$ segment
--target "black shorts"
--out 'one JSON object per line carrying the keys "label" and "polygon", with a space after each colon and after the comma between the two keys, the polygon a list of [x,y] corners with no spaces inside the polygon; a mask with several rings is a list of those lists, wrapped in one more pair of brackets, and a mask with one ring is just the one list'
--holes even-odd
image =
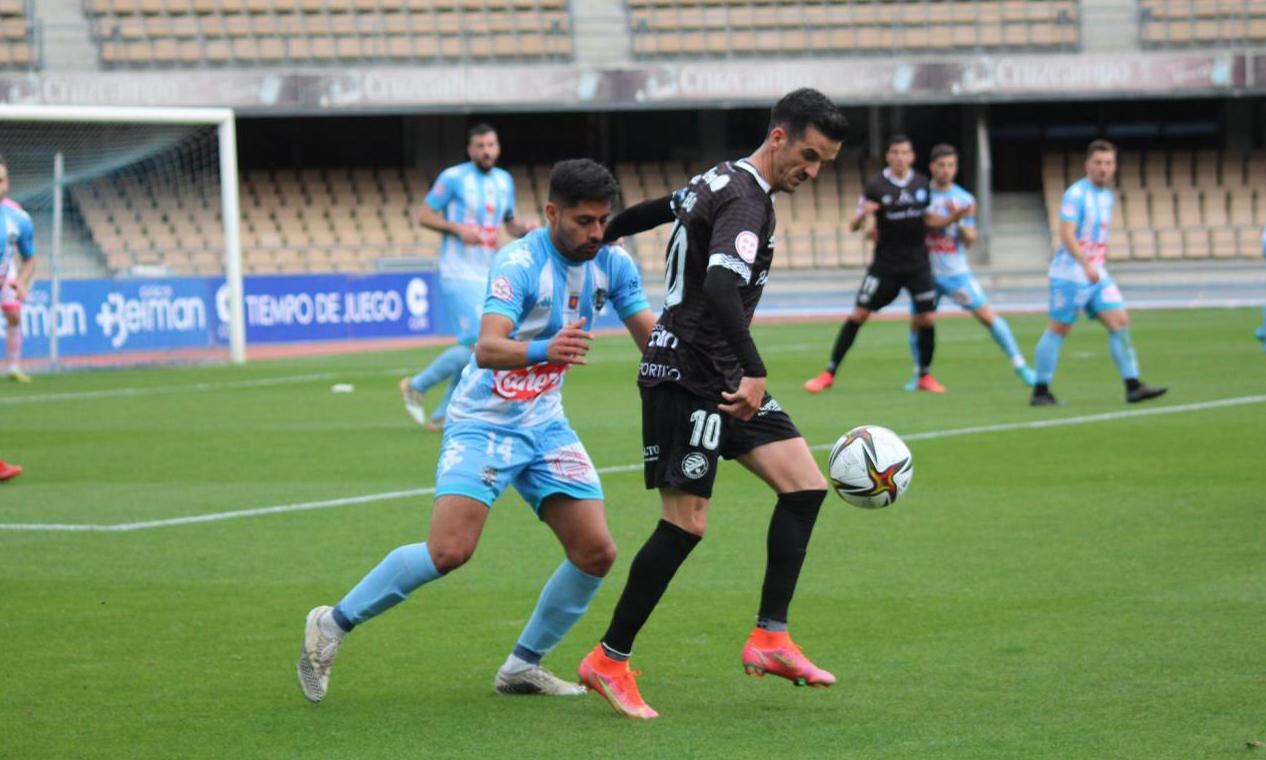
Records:
{"label": "black shorts", "polygon": [[936,284],[930,267],[892,272],[876,272],[873,268],[868,269],[859,289],[856,302],[857,306],[873,311],[878,311],[891,303],[903,288],[909,293],[914,305],[914,311],[921,314],[936,311]]}
{"label": "black shorts", "polygon": [[720,402],[698,396],[673,383],[664,383],[651,388],[641,387],[645,485],[649,489],[671,487],[710,499],[719,458],[735,459],[764,444],[801,437],[801,433],[779,404],[767,393],[758,414],[746,422],[717,409]]}

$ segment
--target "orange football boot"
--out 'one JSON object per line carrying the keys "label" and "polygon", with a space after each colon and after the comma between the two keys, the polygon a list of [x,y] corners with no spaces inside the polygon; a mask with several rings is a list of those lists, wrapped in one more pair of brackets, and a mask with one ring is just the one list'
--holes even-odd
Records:
{"label": "orange football boot", "polygon": [[797,686],[828,687],[837,682],[834,675],[814,665],[791,639],[787,631],[773,632],[755,627],[743,650],[742,659],[745,672],[749,675],[761,677],[767,674],[774,675],[790,680]]}
{"label": "orange football boot", "polygon": [[610,658],[599,644],[583,659],[578,668],[579,681],[590,690],[602,696],[618,714],[629,718],[646,720],[658,717],[658,713],[643,701],[634,678],[641,672],[629,670],[628,661],[618,661]]}

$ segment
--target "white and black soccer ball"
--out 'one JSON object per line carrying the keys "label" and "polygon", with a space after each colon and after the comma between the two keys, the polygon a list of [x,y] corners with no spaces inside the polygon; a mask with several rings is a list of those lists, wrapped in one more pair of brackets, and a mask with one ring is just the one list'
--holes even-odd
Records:
{"label": "white and black soccer ball", "polygon": [[908,447],[896,433],[882,426],[864,425],[851,430],[839,439],[832,449],[828,461],[828,474],[837,494],[848,503],[861,508],[881,508],[892,504],[909,488],[913,474],[913,459]]}

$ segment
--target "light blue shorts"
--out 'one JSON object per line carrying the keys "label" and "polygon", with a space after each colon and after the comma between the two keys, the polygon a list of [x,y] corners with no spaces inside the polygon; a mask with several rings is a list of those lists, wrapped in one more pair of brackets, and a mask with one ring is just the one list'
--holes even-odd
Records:
{"label": "light blue shorts", "polygon": [[935,278],[938,304],[941,297],[947,297],[965,310],[974,311],[985,306],[987,302],[985,294],[974,275],[967,273],[953,276]]}
{"label": "light blue shorts", "polygon": [[487,284],[472,280],[440,277],[439,285],[444,307],[459,343],[473,347],[478,336],[483,303]]}
{"label": "light blue shorts", "polygon": [[576,499],[603,500],[603,492],[597,472],[578,436],[563,419],[537,426],[522,428],[506,428],[478,422],[456,421],[445,426],[437,471],[435,496],[450,495],[466,496],[491,506],[506,488],[512,485],[540,517],[540,505],[548,496],[560,494]]}
{"label": "light blue shorts", "polygon": [[1124,299],[1114,280],[1105,274],[1096,284],[1081,283],[1068,280],[1054,279],[1050,280],[1050,293],[1049,316],[1052,320],[1069,325],[1076,322],[1079,312],[1084,310],[1088,317],[1093,318],[1104,312],[1125,307]]}

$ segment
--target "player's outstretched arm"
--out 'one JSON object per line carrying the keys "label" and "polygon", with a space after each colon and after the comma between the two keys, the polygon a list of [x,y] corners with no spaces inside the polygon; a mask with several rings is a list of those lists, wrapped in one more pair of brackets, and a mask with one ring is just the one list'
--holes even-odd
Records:
{"label": "player's outstretched arm", "polygon": [[672,207],[672,196],[663,196],[636,204],[628,208],[610,220],[604,235],[604,242],[611,242],[627,236],[635,235],[674,220],[675,216]]}
{"label": "player's outstretched arm", "polygon": [[951,225],[970,215],[974,214],[974,206],[966,205],[967,206],[953,208],[950,214],[944,215],[938,213],[930,208],[924,213],[924,220],[925,226],[940,229]]}
{"label": "player's outstretched arm", "polygon": [[624,323],[638,348],[639,352],[645,352],[652,331],[656,322],[656,317],[648,307],[639,311],[625,319]]}
{"label": "player's outstretched arm", "polygon": [[480,333],[475,346],[476,363],[481,368],[498,370],[517,369],[544,362],[559,364],[586,364],[585,357],[589,350],[592,334],[584,330],[585,322],[584,317],[566,326],[548,340],[543,339],[527,342],[512,339],[510,335],[516,324],[509,318],[499,314],[486,313],[481,318]]}

